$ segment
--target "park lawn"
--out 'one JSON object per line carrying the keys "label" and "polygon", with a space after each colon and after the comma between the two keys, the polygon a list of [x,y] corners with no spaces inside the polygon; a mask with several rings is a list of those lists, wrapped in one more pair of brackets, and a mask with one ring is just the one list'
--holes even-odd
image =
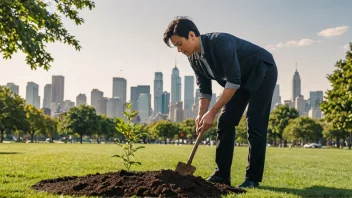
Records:
{"label": "park lawn", "polygon": [[[88,174],[112,172],[124,169],[120,159],[111,157],[116,154],[122,154],[122,149],[115,144],[29,144],[15,143],[13,144],[0,144],[0,197],[58,197],[60,196],[34,191],[29,187],[41,180],[66,176],[83,176]],[[250,189],[246,194],[238,195],[230,195],[226,197],[352,197],[352,151],[348,150],[327,149],[281,148],[275,148],[267,147],[267,153],[264,179],[260,189]],[[161,145],[147,144],[145,148],[137,151],[136,155],[137,161],[142,161],[142,166],[133,166],[131,171],[139,171],[169,169],[174,170],[178,161],[186,162],[193,146],[187,145],[178,146],[172,145]],[[192,163],[197,167],[195,174],[204,178],[211,174],[215,166],[215,146],[200,146]],[[235,147],[234,161],[232,167],[232,185],[238,185],[243,181],[247,160],[248,147]]]}

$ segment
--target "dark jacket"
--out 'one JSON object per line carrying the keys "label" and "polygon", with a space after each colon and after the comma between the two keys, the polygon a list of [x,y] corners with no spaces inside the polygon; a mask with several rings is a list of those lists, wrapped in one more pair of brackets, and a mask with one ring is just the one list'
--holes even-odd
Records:
{"label": "dark jacket", "polygon": [[235,85],[244,89],[254,91],[258,90],[266,73],[268,65],[277,67],[271,53],[260,47],[247,41],[227,33],[208,33],[200,35],[200,36],[204,53],[202,55],[206,60],[215,78],[212,78],[206,68],[201,64],[199,62],[198,56],[190,56],[189,61],[195,73],[197,85],[199,86],[200,92],[200,98],[209,98],[212,94],[211,80],[215,80],[223,87],[232,87],[226,85]]}

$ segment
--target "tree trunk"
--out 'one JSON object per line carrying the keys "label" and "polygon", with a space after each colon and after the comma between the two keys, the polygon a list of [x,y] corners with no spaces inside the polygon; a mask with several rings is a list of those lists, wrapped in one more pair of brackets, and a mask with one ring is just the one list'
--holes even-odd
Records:
{"label": "tree trunk", "polygon": [[352,130],[350,133],[349,142],[349,147],[348,145],[349,150],[351,150],[352,144]]}
{"label": "tree trunk", "polygon": [[167,139],[168,138],[164,137],[164,143],[167,144]]}
{"label": "tree trunk", "polygon": [[82,145],[83,134],[80,134],[80,142]]}
{"label": "tree trunk", "polygon": [[54,137],[51,138],[51,143],[53,143],[53,141]]}
{"label": "tree trunk", "polygon": [[340,148],[340,138],[338,136],[336,139],[337,148]]}
{"label": "tree trunk", "polygon": [[34,132],[30,134],[31,136],[31,143],[33,143],[34,136]]}
{"label": "tree trunk", "polygon": [[284,147],[287,147],[287,140],[284,140]]}
{"label": "tree trunk", "polygon": [[1,133],[0,138],[0,143],[3,143],[4,135],[4,130],[0,130]]}
{"label": "tree trunk", "polygon": [[280,138],[280,147],[282,147],[283,142],[283,138]]}
{"label": "tree trunk", "polygon": [[21,142],[20,138],[21,136],[20,137],[21,131],[19,129],[18,133],[18,137],[17,142]]}

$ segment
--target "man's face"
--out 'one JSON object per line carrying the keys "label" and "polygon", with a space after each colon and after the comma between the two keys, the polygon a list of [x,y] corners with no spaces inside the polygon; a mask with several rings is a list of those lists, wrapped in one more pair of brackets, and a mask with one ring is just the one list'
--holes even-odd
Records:
{"label": "man's face", "polygon": [[190,32],[187,40],[185,37],[181,37],[175,34],[170,37],[170,39],[173,45],[177,47],[178,52],[181,52],[187,56],[187,57],[191,55],[195,52],[196,47],[195,38],[196,38],[194,33],[192,32]]}

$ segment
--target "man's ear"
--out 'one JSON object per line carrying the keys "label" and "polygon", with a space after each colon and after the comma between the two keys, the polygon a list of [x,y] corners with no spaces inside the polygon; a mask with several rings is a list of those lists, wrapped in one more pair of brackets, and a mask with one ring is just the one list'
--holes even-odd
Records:
{"label": "man's ear", "polygon": [[188,34],[189,38],[194,39],[196,37],[194,32],[192,31],[191,30]]}

